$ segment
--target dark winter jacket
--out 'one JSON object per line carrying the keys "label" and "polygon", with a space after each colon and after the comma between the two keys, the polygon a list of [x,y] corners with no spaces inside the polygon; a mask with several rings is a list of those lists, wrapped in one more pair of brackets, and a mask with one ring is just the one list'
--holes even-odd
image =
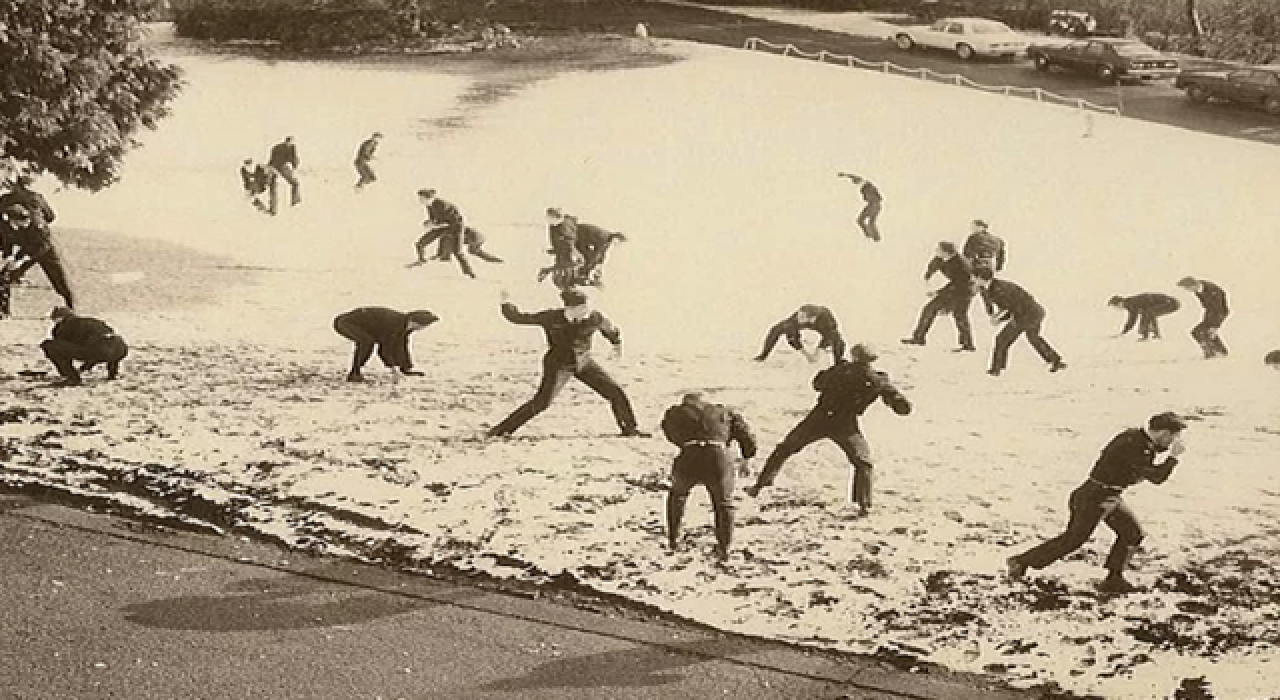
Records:
{"label": "dark winter jacket", "polygon": [[821,371],[815,375],[812,384],[819,395],[815,411],[834,421],[842,423],[852,423],[878,398],[899,415],[908,415],[912,409],[911,403],[890,381],[887,374],[876,370],[867,362],[844,362]]}
{"label": "dark winter jacket", "polygon": [[663,431],[668,440],[678,446],[683,447],[693,442],[706,442],[726,446],[736,441],[743,456],[749,459],[755,456],[758,447],[749,426],[739,413],[720,404],[698,401],[681,403],[668,409],[664,415],[661,425]]}
{"label": "dark winter jacket", "polygon": [[548,345],[544,362],[560,367],[582,368],[589,362],[592,336],[598,331],[614,346],[621,346],[621,333],[600,311],[592,311],[588,317],[580,321],[570,321],[565,315],[563,309],[552,309],[534,313],[522,313],[513,303],[502,303],[502,314],[509,322],[520,325],[537,325],[543,329]]}
{"label": "dark winter jacket", "polygon": [[1146,431],[1140,428],[1132,428],[1122,432],[1112,439],[1104,449],[1091,471],[1090,477],[1101,484],[1115,488],[1125,488],[1145,480],[1160,484],[1166,482],[1178,460],[1170,455],[1158,466],[1154,462],[1159,450]]}

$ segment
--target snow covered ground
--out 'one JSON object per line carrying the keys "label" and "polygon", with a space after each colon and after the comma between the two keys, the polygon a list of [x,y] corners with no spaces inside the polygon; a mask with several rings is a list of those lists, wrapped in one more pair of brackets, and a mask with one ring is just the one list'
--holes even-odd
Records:
{"label": "snow covered ground", "polygon": [[[646,70],[561,74],[487,107],[466,106],[467,78],[387,67],[292,63],[181,54],[190,84],[174,114],[130,161],[124,181],[104,194],[56,193],[62,224],[182,244],[262,269],[251,284],[218,289],[220,304],[137,313],[85,301],[135,345],[121,382],[59,392],[13,372],[46,368],[34,346],[47,324],[29,318],[0,326],[7,409],[3,430],[4,479],[109,495],[128,503],[256,529],[314,549],[477,567],[500,575],[542,577],[568,571],[582,582],[734,631],[885,655],[910,655],[1027,684],[1047,682],[1112,698],[1165,698],[1183,677],[1208,676],[1219,698],[1275,697],[1280,625],[1280,474],[1280,377],[1263,369],[1261,354],[1280,345],[1273,271],[1280,262],[1280,200],[1268,192],[1278,172],[1273,148],[1101,116],[1090,139],[1079,112],[849,69],[727,50],[669,44],[689,60]],[[739,498],[736,560],[724,569],[712,565],[708,507],[698,493],[686,522],[694,549],[672,557],[662,551],[664,481],[674,449],[661,440],[619,440],[603,402],[577,386],[511,441],[483,442],[481,433],[534,391],[542,334],[505,323],[496,312],[501,288],[527,309],[553,305],[555,291],[532,281],[546,241],[540,212],[552,204],[631,236],[613,255],[598,305],[623,328],[627,357],[610,365],[648,427],[691,386],[742,408],[767,452],[812,405],[811,365],[784,348],[762,366],[750,361],[767,326],[807,301],[831,306],[851,339],[873,343],[918,409],[906,419],[872,407],[864,426],[877,454],[877,508],[869,519],[848,520],[846,467],[834,446],[819,444],[790,461],[776,487],[757,500]],[[1111,435],[1164,409],[1194,416],[1184,463],[1164,487],[1135,486],[1128,498],[1149,531],[1134,577],[1154,590],[1119,600],[1091,591],[1110,533],[1025,585],[1002,580],[1003,558],[1060,530],[1068,496]],[[1005,377],[985,376],[989,337],[975,306],[980,353],[953,356],[950,319],[940,319],[927,348],[901,348],[928,287],[920,277],[937,240],[961,241],[973,217],[986,218],[1011,247],[1008,273],[1050,309],[1045,334],[1071,366],[1054,376],[1021,344]],[[415,338],[415,355],[427,378],[350,387],[342,381],[350,348],[329,329],[333,315],[362,303],[435,310],[444,320]],[[1185,333],[1199,316],[1189,296],[1158,344],[1113,338],[1123,319],[1104,306],[1111,294],[1166,290],[1187,273],[1222,283],[1235,311],[1222,332],[1234,355],[1208,364]],[[419,216],[412,192],[425,185],[459,205],[507,264],[476,263],[482,279],[469,282],[445,264],[407,271]],[[300,143],[305,204],[273,220],[255,213],[240,199],[235,168],[288,133]],[[864,172],[886,193],[881,245],[855,233],[856,192],[835,171]],[[122,290],[205,278],[142,253],[109,273]],[[351,191],[354,146],[373,129],[385,132],[378,185],[358,196]],[[463,110],[468,127],[445,129]]]}

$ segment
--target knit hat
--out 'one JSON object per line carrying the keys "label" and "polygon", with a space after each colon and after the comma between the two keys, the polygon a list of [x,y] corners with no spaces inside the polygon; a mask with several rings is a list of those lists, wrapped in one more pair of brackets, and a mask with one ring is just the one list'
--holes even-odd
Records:
{"label": "knit hat", "polygon": [[581,290],[574,288],[569,288],[561,292],[561,299],[565,306],[569,307],[576,306],[580,306],[587,303],[588,299],[586,294]]}
{"label": "knit hat", "polygon": [[50,320],[57,321],[70,317],[74,315],[74,311],[68,307],[60,306],[53,309],[50,315]]}
{"label": "knit hat", "polygon": [[430,188],[424,188],[417,191],[418,196],[426,198],[431,198],[437,196],[437,190]]}
{"label": "knit hat", "polygon": [[1198,280],[1195,278],[1190,276],[1186,276],[1178,281],[1177,286],[1185,288],[1189,288],[1194,287],[1198,284]]}
{"label": "knit hat", "polygon": [[1280,366],[1280,350],[1273,350],[1265,355],[1264,360],[1265,364],[1273,366]]}
{"label": "knit hat", "polygon": [[1173,432],[1180,432],[1187,427],[1186,422],[1176,414],[1172,412],[1162,412],[1151,417],[1148,423],[1149,429],[1154,431],[1167,430]]}
{"label": "knit hat", "polygon": [[1123,305],[1127,298],[1117,295],[1110,298],[1107,305],[1114,306],[1118,306]]}

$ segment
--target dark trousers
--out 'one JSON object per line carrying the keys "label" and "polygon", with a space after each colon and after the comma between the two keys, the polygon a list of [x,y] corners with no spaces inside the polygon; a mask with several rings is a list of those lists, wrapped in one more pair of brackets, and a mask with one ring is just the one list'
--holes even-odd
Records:
{"label": "dark trousers", "polygon": [[1139,334],[1142,339],[1146,339],[1150,337],[1157,339],[1161,338],[1158,322],[1158,318],[1159,314],[1148,311],[1139,312],[1138,325]]}
{"label": "dark trousers", "polygon": [[991,366],[992,370],[1000,371],[1007,367],[1009,349],[1018,338],[1025,334],[1028,341],[1039,355],[1046,363],[1055,364],[1061,361],[1061,357],[1040,334],[1043,321],[1043,317],[1029,319],[1012,319],[1000,330],[995,339]]}
{"label": "dark trousers", "polygon": [[359,176],[359,178],[355,186],[359,188],[377,181],[377,177],[371,166],[369,161],[365,160],[357,160],[353,163]]}
{"label": "dark trousers", "polygon": [[1205,314],[1204,319],[1191,330],[1191,335],[1199,344],[1204,352],[1206,358],[1211,358],[1228,355],[1228,351],[1218,332],[1226,317],[1215,314]]}
{"label": "dark trousers", "polygon": [[334,319],[333,328],[341,336],[355,343],[355,348],[350,375],[358,375],[363,367],[367,363],[378,344],[377,339],[362,327],[344,316],[340,316]]}
{"label": "dark trousers", "polygon": [[500,263],[504,262],[502,258],[489,253],[483,249],[482,244],[471,244],[467,246],[467,251],[472,255],[487,262],[494,263]]}
{"label": "dark trousers", "polygon": [[859,214],[856,220],[864,235],[874,241],[881,241],[881,235],[878,229],[877,222],[878,217],[882,209],[882,204],[880,201],[866,202],[866,204]]}
{"label": "dark trousers", "polygon": [[[110,336],[86,345],[82,345],[58,339],[47,339],[40,345],[44,353],[63,378],[76,383],[82,381],[81,372],[86,371],[101,363],[107,363],[108,379],[117,379],[120,362],[128,355],[127,343],[118,336]],[[79,371],[72,363],[78,359],[83,363]]]}
{"label": "dark trousers", "polygon": [[[756,359],[763,360],[767,358],[781,338],[785,336],[792,347],[798,350],[803,347],[799,333],[790,331],[788,321],[784,320],[774,325],[767,334],[761,351]],[[847,345],[838,330],[828,334],[823,334],[818,347],[822,349],[831,349],[833,356],[833,364],[840,362],[843,358]]]}
{"label": "dark trousers", "polygon": [[1087,481],[1072,493],[1069,499],[1070,518],[1065,532],[1014,558],[1032,568],[1041,569],[1077,550],[1088,541],[1100,522],[1104,522],[1115,532],[1116,538],[1103,566],[1110,572],[1119,574],[1127,567],[1129,560],[1144,538],[1144,532],[1119,492],[1104,487],[1092,481]]}
{"label": "dark trousers", "polygon": [[436,258],[441,260],[456,259],[461,270],[466,276],[474,278],[475,274],[466,255],[462,250],[461,243],[462,232],[461,227],[451,225],[434,229],[422,235],[414,245],[420,262],[426,261],[426,249],[434,242],[439,241]]}
{"label": "dark trousers", "polygon": [[43,254],[19,267],[17,271],[18,278],[34,265],[39,265],[54,291],[63,298],[65,307],[74,309],[74,302],[73,293],[62,261],[56,250],[48,249]]}
{"label": "dark trousers", "polygon": [[790,431],[768,457],[761,473],[757,478],[756,487],[760,488],[772,485],[784,462],[789,458],[814,442],[824,439],[831,439],[844,452],[854,470],[851,500],[868,510],[872,504],[873,467],[870,446],[860,432],[856,421],[848,423],[838,422],[815,409]]}
{"label": "dark trousers", "polygon": [[726,449],[720,445],[692,446],[683,447],[673,464],[671,489],[668,495],[666,506],[669,539],[674,547],[678,539],[687,501],[691,490],[699,484],[705,487],[712,503],[716,539],[719,553],[727,553],[731,543],[734,526],[732,496],[734,485],[734,467]]}
{"label": "dark trousers", "polygon": [[635,429],[637,422],[629,400],[622,388],[594,360],[588,359],[581,367],[567,366],[544,358],[541,382],[533,398],[518,408],[501,422],[490,430],[490,434],[496,436],[510,435],[530,420],[547,409],[569,380],[575,377],[609,402],[619,428],[624,431]]}
{"label": "dark trousers", "polygon": [[919,343],[924,343],[931,326],[939,313],[947,312],[952,315],[957,329],[959,345],[964,348],[973,349],[974,345],[969,314],[972,296],[967,294],[952,294],[939,293],[929,300],[923,308],[912,338]]}

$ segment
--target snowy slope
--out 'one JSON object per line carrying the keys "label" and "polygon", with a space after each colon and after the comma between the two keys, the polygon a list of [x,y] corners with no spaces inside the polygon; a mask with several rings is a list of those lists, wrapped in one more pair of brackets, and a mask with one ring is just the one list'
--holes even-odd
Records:
{"label": "snowy slope", "polygon": [[[199,494],[232,520],[309,545],[368,554],[373,543],[394,541],[418,557],[495,568],[486,552],[513,556],[550,575],[566,569],[588,583],[734,630],[864,651],[905,643],[946,664],[1122,698],[1167,695],[1181,677],[1208,674],[1222,698],[1274,694],[1280,503],[1280,406],[1260,353],[1280,345],[1271,272],[1280,260],[1280,201],[1264,189],[1278,172],[1270,147],[1102,117],[1088,140],[1078,112],[831,66],[701,47],[676,46],[691,59],[657,69],[562,75],[476,114],[467,130],[439,130],[467,81],[418,72],[181,56],[191,84],[174,115],[131,162],[123,183],[104,194],[56,197],[65,224],[175,241],[272,269],[253,287],[227,290],[222,307],[137,316],[101,309],[138,346],[123,385],[57,393],[11,378],[18,404],[49,411],[4,429],[17,448],[9,477],[113,493],[127,481],[182,511],[172,494]],[[553,291],[531,280],[546,240],[539,213],[552,204],[632,236],[615,251],[598,305],[623,327],[628,357],[612,366],[649,427],[684,388],[706,386],[745,410],[767,451],[810,406],[809,365],[785,349],[762,367],[748,361],[767,326],[806,301],[832,306],[850,337],[879,345],[884,367],[906,387],[918,410],[905,420],[873,407],[865,426],[878,455],[877,510],[868,520],[845,520],[846,471],[835,448],[822,444],[795,458],[766,498],[740,503],[738,546],[750,554],[718,571],[699,550],[671,558],[660,551],[663,480],[673,450],[663,442],[606,440],[614,426],[598,399],[575,388],[511,442],[483,443],[473,438],[533,392],[542,339],[536,331],[509,326],[495,313],[502,287],[528,308],[554,302]],[[1186,461],[1165,487],[1135,487],[1130,500],[1150,531],[1137,577],[1157,592],[1102,602],[1088,592],[1111,535],[1100,533],[1081,558],[1049,568],[1037,584],[1010,586],[998,576],[1004,557],[1062,527],[1066,497],[1112,434],[1166,408],[1194,415]],[[1023,344],[999,381],[983,374],[990,343],[978,309],[979,356],[952,356],[949,319],[940,319],[927,349],[898,347],[924,300],[921,273],[938,239],[960,241],[971,218],[984,217],[1010,244],[1009,274],[1049,307],[1045,336],[1063,352],[1071,369],[1051,376]],[[426,380],[352,388],[340,382],[348,351],[327,325],[345,307],[371,303],[435,309],[445,320],[414,341]],[[1196,302],[1166,321],[1162,344],[1111,338],[1123,319],[1104,307],[1111,294],[1172,289],[1188,273],[1225,285],[1236,313],[1223,330],[1234,357],[1204,364],[1188,337]],[[467,282],[445,265],[406,271],[418,216],[412,191],[424,185],[457,203],[508,263]],[[300,142],[306,204],[274,220],[254,214],[238,197],[235,167],[289,132]],[[866,173],[887,196],[880,246],[855,235],[856,192],[835,171]],[[357,196],[350,191],[353,147],[373,129],[386,133],[379,185]],[[689,531],[704,548],[711,544],[704,499],[690,501]],[[29,348],[4,345],[5,367],[42,365]],[[20,321],[3,332],[38,337],[44,325]],[[52,468],[43,457],[73,457],[73,468]]]}

